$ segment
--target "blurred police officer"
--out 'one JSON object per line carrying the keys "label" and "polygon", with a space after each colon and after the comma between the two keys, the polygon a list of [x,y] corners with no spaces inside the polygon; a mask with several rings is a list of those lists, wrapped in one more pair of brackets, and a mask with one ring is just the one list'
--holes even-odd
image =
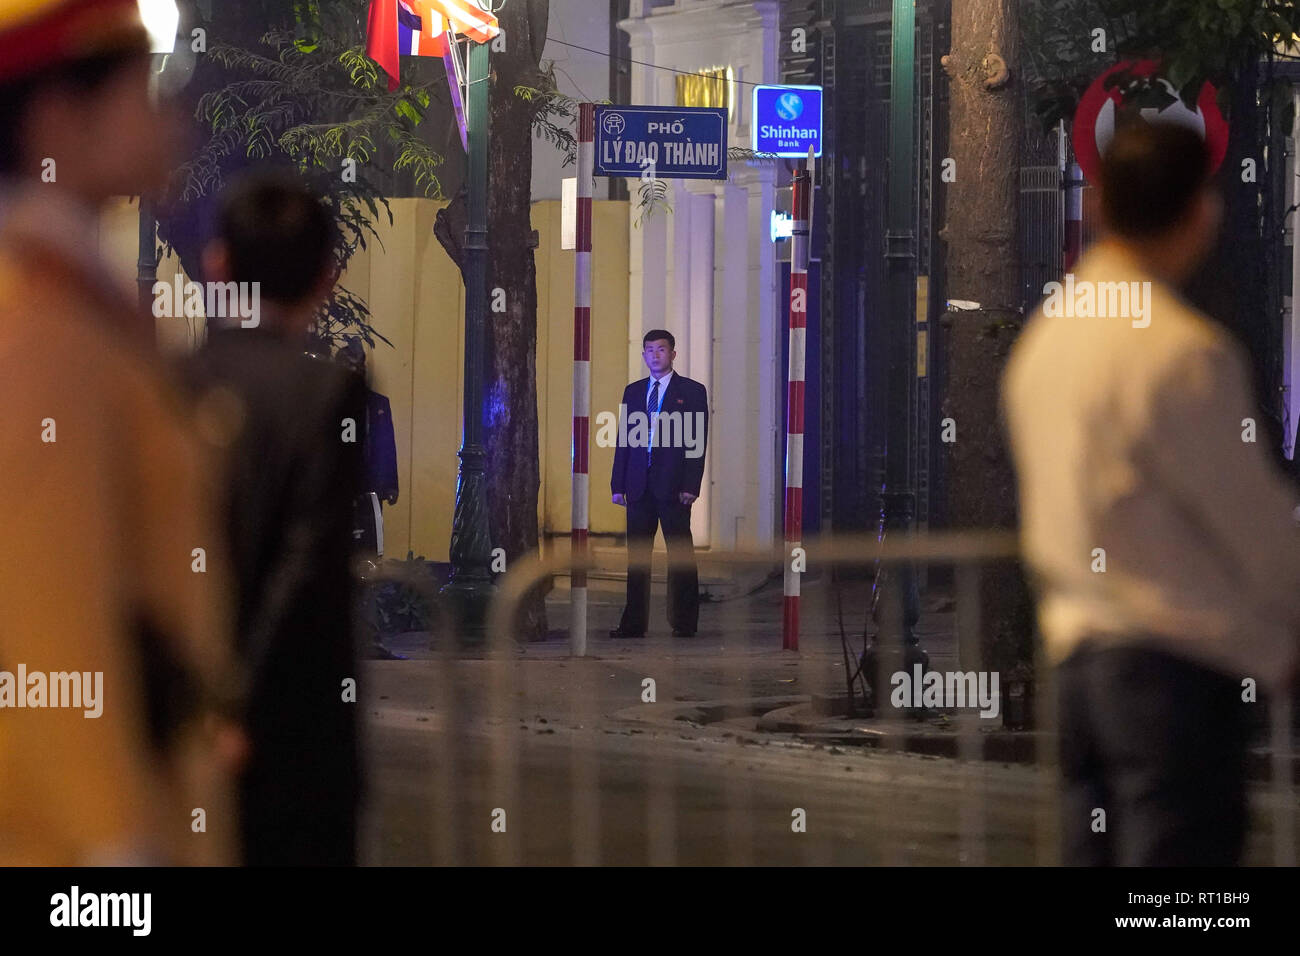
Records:
{"label": "blurred police officer", "polygon": [[0,410],[0,496],[11,503],[0,545],[0,671],[103,674],[102,715],[88,718],[76,709],[20,708],[0,698],[0,861],[36,864],[228,862],[235,828],[216,741],[205,727],[224,686],[229,653],[222,539],[204,480],[211,466],[183,407],[149,353],[153,323],[100,260],[95,245],[98,209],[111,197],[147,193],[166,180],[168,131],[149,102],[149,51],[135,0],[27,0],[0,5]]}

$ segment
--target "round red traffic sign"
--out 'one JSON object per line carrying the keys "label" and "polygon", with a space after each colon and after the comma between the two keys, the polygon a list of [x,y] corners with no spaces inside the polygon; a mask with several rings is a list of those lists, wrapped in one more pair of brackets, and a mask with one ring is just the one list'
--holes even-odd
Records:
{"label": "round red traffic sign", "polygon": [[[1135,62],[1126,61],[1116,64],[1096,78],[1081,98],[1073,120],[1072,141],[1076,159],[1086,178],[1096,181],[1100,170],[1100,160],[1114,133],[1117,108],[1123,101],[1126,93],[1118,84],[1106,88],[1106,80],[1117,73],[1127,69],[1134,80],[1154,78],[1160,65],[1154,59]],[[1198,96],[1196,110],[1189,110],[1166,79],[1155,77],[1155,83],[1164,87],[1166,104],[1158,107],[1142,107],[1139,113],[1149,122],[1168,122],[1181,124],[1197,130],[1206,141],[1210,156],[1211,172],[1217,171],[1225,158],[1228,145],[1228,123],[1217,106],[1217,89],[1206,81]]]}

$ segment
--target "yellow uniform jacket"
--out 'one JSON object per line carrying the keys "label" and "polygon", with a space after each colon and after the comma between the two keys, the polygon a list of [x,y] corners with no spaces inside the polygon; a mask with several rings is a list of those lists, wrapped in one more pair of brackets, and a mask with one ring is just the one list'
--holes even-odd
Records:
{"label": "yellow uniform jacket", "polygon": [[[229,863],[237,829],[226,780],[199,708],[162,749],[152,742],[140,634],[151,633],[202,693],[223,685],[229,666],[228,589],[223,547],[207,484],[216,474],[191,414],[168,386],[157,359],[143,346],[151,321],[138,319],[132,302],[101,275],[93,257],[77,257],[75,243],[50,242],[49,205],[38,195],[0,212],[0,500],[7,502],[0,532],[0,864],[65,865],[138,862]],[[102,674],[94,706],[66,706],[76,672],[84,699]],[[25,672],[27,687],[17,687],[18,673]]]}

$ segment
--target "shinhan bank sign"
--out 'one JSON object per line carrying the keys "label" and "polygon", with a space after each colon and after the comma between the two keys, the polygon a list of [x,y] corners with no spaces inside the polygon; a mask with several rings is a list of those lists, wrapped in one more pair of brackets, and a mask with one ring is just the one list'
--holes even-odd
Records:
{"label": "shinhan bank sign", "polygon": [[806,158],[811,145],[814,149],[814,155],[820,157],[822,150],[823,111],[822,102],[823,92],[820,86],[756,86],[753,92],[753,105],[751,117],[752,147],[755,152],[767,153],[788,158]]}

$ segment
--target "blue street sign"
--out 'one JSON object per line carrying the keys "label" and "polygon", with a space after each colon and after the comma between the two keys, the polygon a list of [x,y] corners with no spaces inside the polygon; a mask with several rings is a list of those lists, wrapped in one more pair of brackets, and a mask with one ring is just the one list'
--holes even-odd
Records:
{"label": "blue street sign", "polygon": [[595,112],[595,175],[621,177],[653,177],[661,179],[727,179],[728,111],[724,108],[706,108],[597,105]]}
{"label": "blue street sign", "polygon": [[822,88],[818,86],[755,86],[753,94],[753,107],[751,121],[753,151],[789,158],[807,158],[809,145],[815,148],[815,156],[821,157],[822,148],[823,112]]}

